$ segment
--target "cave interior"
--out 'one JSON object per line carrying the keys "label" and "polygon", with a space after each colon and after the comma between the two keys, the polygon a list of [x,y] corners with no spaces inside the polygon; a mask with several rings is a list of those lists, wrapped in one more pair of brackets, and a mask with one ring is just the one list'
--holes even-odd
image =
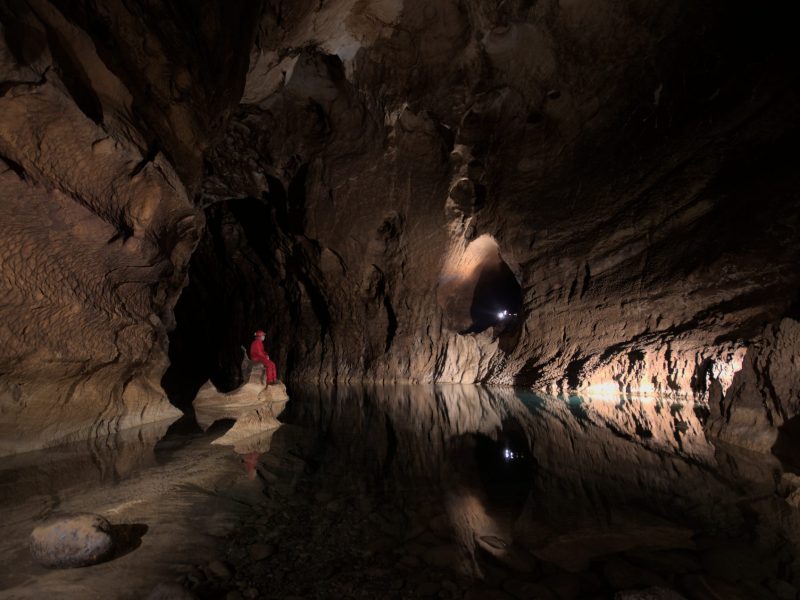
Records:
{"label": "cave interior", "polygon": [[[70,598],[601,598],[633,599],[800,598],[800,170],[800,46],[789,2],[661,0],[195,0],[0,0],[0,505],[8,515],[0,562],[16,567],[0,577],[0,597],[39,598],[57,588]],[[249,347],[259,329],[280,381],[269,386]],[[50,544],[61,526],[83,537],[79,548]],[[302,558],[318,551],[321,568],[310,572]]]}

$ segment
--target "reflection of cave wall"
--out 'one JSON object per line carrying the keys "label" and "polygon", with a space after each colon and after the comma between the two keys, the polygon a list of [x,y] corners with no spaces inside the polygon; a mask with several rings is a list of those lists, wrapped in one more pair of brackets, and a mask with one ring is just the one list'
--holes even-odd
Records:
{"label": "reflection of cave wall", "polygon": [[[797,528],[782,519],[793,510],[777,498],[748,504],[733,481],[748,475],[758,479],[747,487],[774,494],[770,460],[765,460],[748,473],[749,456],[728,455],[710,444],[690,406],[662,399],[630,399],[620,402],[574,397],[581,410],[556,397],[541,397],[518,390],[485,386],[444,386],[312,386],[295,388],[286,419],[315,433],[324,450],[314,456],[320,477],[334,494],[348,497],[367,485],[403,499],[409,513],[427,505],[445,529],[469,549],[488,532],[532,549],[551,546],[552,555],[545,558],[561,564],[580,563],[586,555],[614,553],[626,549],[638,555],[668,543],[672,523],[690,523],[699,531],[732,531],[741,527],[751,532],[772,548],[767,531],[780,531],[796,540]],[[521,460],[505,462],[505,448],[521,454]],[[585,546],[589,533],[609,542]],[[418,493],[429,486],[449,492],[442,495]],[[558,538],[568,547],[558,552]],[[753,508],[759,511],[759,519],[753,519]]]}

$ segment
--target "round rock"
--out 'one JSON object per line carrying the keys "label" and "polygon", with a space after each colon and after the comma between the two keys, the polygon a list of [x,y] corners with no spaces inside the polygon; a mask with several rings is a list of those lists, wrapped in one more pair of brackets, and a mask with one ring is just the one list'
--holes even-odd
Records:
{"label": "round rock", "polygon": [[113,548],[110,523],[101,516],[88,513],[84,514],[68,514],[50,518],[32,531],[30,538],[30,548],[33,558],[41,565],[51,568],[63,568],[87,566],[100,562],[110,554]]}

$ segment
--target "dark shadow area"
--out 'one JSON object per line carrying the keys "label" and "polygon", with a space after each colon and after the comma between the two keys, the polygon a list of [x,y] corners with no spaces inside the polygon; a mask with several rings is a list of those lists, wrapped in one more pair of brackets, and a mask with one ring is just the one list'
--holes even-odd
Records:
{"label": "dark shadow area", "polygon": [[498,327],[505,332],[513,330],[521,322],[520,313],[522,306],[522,290],[514,274],[502,259],[499,263],[486,265],[481,268],[475,288],[470,308],[470,315],[473,323],[464,333],[477,333],[494,326]]}
{"label": "dark shadow area", "polygon": [[527,439],[521,427],[516,421],[506,420],[503,424],[503,429],[495,440],[480,434],[476,435],[475,456],[478,473],[489,503],[488,508],[504,511],[512,510],[515,514],[521,511],[532,488],[536,463],[531,454]]}
{"label": "dark shadow area", "polygon": [[790,419],[778,429],[778,436],[775,443],[772,448],[772,453],[783,463],[784,467],[800,475],[800,415]]}
{"label": "dark shadow area", "polygon": [[[162,386],[173,404],[187,412],[199,388],[209,379],[221,392],[230,391],[242,384],[240,367],[244,354],[242,348],[250,343],[253,331],[267,326],[263,321],[268,314],[260,293],[267,276],[257,257],[270,254],[272,250],[267,240],[266,226],[273,218],[269,207],[260,200],[248,198],[217,203],[206,210],[207,230],[192,258],[189,271],[189,281],[174,309],[176,327],[170,334],[169,356],[170,366],[162,379]],[[240,244],[245,244],[250,255],[241,256]],[[267,339],[267,352],[272,350]],[[262,315],[260,320],[254,318],[257,314]]]}
{"label": "dark shadow area", "polygon": [[141,546],[143,536],[146,534],[149,528],[146,524],[119,524],[111,526],[110,535],[113,541],[113,552],[101,562],[110,562],[126,555],[137,549]]}
{"label": "dark shadow area", "polygon": [[223,435],[234,426],[237,420],[230,418],[226,418],[215,421],[205,432],[210,435],[219,436]]}
{"label": "dark shadow area", "polygon": [[194,436],[203,432],[197,423],[193,409],[190,406],[190,410],[185,411],[184,415],[170,425],[161,441],[171,439],[176,436]]}

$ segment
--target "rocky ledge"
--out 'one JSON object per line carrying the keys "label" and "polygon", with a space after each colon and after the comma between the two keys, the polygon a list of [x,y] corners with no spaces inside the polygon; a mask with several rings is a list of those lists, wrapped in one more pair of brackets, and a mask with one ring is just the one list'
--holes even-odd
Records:
{"label": "rocky ledge", "polygon": [[201,387],[193,403],[196,419],[201,428],[206,432],[216,421],[227,420],[235,420],[233,426],[222,436],[214,440],[213,444],[234,446],[235,451],[240,453],[258,450],[263,453],[269,449],[269,439],[273,430],[281,425],[277,418],[284,409],[289,399],[285,386],[281,382],[265,385],[265,373],[262,365],[251,365],[246,358],[242,368],[245,375],[245,384],[228,393],[221,392],[209,381]]}

